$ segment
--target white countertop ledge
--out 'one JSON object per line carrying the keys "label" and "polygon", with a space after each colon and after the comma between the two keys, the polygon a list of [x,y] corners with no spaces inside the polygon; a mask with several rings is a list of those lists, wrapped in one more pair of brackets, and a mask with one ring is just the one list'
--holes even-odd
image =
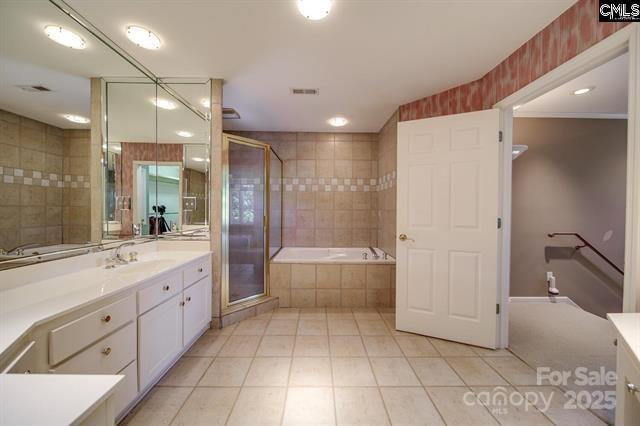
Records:
{"label": "white countertop ledge", "polygon": [[636,359],[636,361],[640,363],[640,313],[611,313],[606,315],[612,323],[619,334],[631,350]]}
{"label": "white countertop ledge", "polygon": [[[103,299],[131,289],[160,274],[171,271],[210,254],[205,251],[161,250],[140,253],[138,262],[133,262],[127,265],[120,265],[113,269],[105,269],[102,262],[98,262],[91,266],[75,271],[0,291],[0,356],[16,342],[36,326]],[[44,267],[46,264],[9,270],[14,272],[22,270],[27,273],[30,268]],[[9,275],[2,271],[0,275],[0,281]]]}
{"label": "white countertop ledge", "polygon": [[0,424],[4,426],[23,425],[48,425],[52,426],[78,424],[98,406],[111,396],[124,376],[120,375],[69,375],[47,374],[2,374],[0,378]]}

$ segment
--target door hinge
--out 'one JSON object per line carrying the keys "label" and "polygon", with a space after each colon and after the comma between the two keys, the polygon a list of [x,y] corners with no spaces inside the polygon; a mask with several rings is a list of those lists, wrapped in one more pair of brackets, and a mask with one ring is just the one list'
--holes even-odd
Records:
{"label": "door hinge", "polygon": [[496,314],[499,315],[500,313],[500,304],[496,304]]}
{"label": "door hinge", "polygon": [[503,140],[503,132],[501,131],[499,131],[499,142],[502,142]]}
{"label": "door hinge", "polygon": [[501,218],[497,218],[497,228],[500,229],[502,228],[502,220]]}

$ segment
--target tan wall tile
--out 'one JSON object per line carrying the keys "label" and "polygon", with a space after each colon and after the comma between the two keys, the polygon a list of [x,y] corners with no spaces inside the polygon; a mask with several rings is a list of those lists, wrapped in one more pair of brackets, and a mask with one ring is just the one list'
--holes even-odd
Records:
{"label": "tan wall tile", "polygon": [[271,296],[280,298],[279,299],[279,307],[290,307],[291,295],[291,290],[289,289],[275,288],[270,291]]}
{"label": "tan wall tile", "polygon": [[35,150],[43,152],[45,147],[45,136],[44,127],[40,128],[32,128],[24,126],[26,123],[21,120],[20,133],[20,144],[21,148],[26,149]]}
{"label": "tan wall tile", "polygon": [[297,177],[315,177],[316,175],[315,164],[315,160],[297,160],[297,169],[296,173]]}
{"label": "tan wall tile", "polygon": [[313,264],[293,264],[291,267],[291,288],[305,288],[307,289],[316,287],[316,266]]}
{"label": "tan wall tile", "polygon": [[316,307],[316,289],[291,289],[291,307]]}
{"label": "tan wall tile", "polygon": [[348,288],[365,288],[366,282],[366,270],[365,265],[341,265],[341,286],[343,289]]}
{"label": "tan wall tile", "polygon": [[353,160],[353,147],[352,143],[348,142],[334,142],[334,159],[339,160]]}
{"label": "tan wall tile", "polygon": [[352,214],[351,210],[334,210],[334,228],[339,229],[352,228]]}
{"label": "tan wall tile", "polygon": [[337,289],[341,287],[340,274],[341,265],[317,265],[316,271],[317,277],[317,289]]}
{"label": "tan wall tile", "polygon": [[337,210],[349,210],[353,209],[353,196],[351,192],[335,192],[334,195],[334,208]]}
{"label": "tan wall tile", "polygon": [[372,147],[374,144],[370,142],[353,142],[352,145],[353,160],[372,160]]}
{"label": "tan wall tile", "polygon": [[315,209],[315,194],[312,192],[297,192],[297,209],[306,210],[311,210]]}
{"label": "tan wall tile", "polygon": [[14,123],[3,120],[0,120],[0,143],[15,146],[19,146],[19,127],[17,123]]}
{"label": "tan wall tile", "polygon": [[334,243],[336,247],[352,247],[352,233],[351,229],[342,229],[334,234]]}
{"label": "tan wall tile", "polygon": [[270,286],[272,289],[279,288],[291,288],[291,264],[270,263]]}
{"label": "tan wall tile", "polygon": [[317,141],[315,146],[316,160],[334,160],[334,141]]}
{"label": "tan wall tile", "polygon": [[312,247],[314,242],[314,229],[304,229],[296,228],[296,245],[299,247]]}
{"label": "tan wall tile", "polygon": [[366,307],[386,307],[390,306],[390,289],[367,289],[366,296]]}
{"label": "tan wall tile", "polygon": [[297,210],[296,217],[296,227],[304,229],[307,228],[315,228],[315,214],[314,210]]}
{"label": "tan wall tile", "polygon": [[316,210],[315,213],[316,214],[315,219],[315,224],[317,228],[321,228],[325,229],[329,228],[333,228],[333,210]]}
{"label": "tan wall tile", "polygon": [[367,160],[354,160],[352,163],[352,174],[354,178],[369,178],[373,177],[371,172],[371,168],[372,162]]}
{"label": "tan wall tile", "polygon": [[334,160],[334,173],[336,178],[349,178],[353,177],[352,172],[352,160]]}
{"label": "tan wall tile", "polygon": [[316,209],[321,210],[332,210],[334,207],[334,194],[331,192],[315,192],[315,203]]}
{"label": "tan wall tile", "polygon": [[333,160],[316,160],[316,168],[317,166],[316,173],[317,177],[322,177],[329,178],[333,177],[335,173],[334,170],[334,164]]}
{"label": "tan wall tile", "polygon": [[296,158],[299,160],[305,160],[303,159],[313,160],[316,158],[315,153],[315,142],[311,140],[312,141],[297,141],[297,151]]}
{"label": "tan wall tile", "polygon": [[[315,247],[332,247],[333,245],[334,229],[330,228],[326,228],[324,229],[320,228],[315,230],[315,236],[314,243]],[[337,229],[335,232],[339,232]]]}
{"label": "tan wall tile", "polygon": [[[9,207],[0,204],[0,216],[2,219],[0,222],[0,228],[7,229],[11,229],[15,232],[19,232],[20,225],[21,219],[21,211],[20,207],[15,206]],[[6,249],[7,247],[0,246],[1,247]]]}
{"label": "tan wall tile", "polygon": [[366,285],[367,289],[386,289],[390,288],[390,265],[366,265]]}
{"label": "tan wall tile", "polygon": [[7,206],[15,206],[20,205],[20,198],[21,186],[13,184],[7,184],[0,182],[0,198],[2,201],[2,205]]}
{"label": "tan wall tile", "polygon": [[366,307],[366,301],[365,290],[355,289],[344,289],[344,287],[341,291],[341,306],[344,307],[356,308],[357,307]]}
{"label": "tan wall tile", "polygon": [[341,307],[341,291],[337,289],[319,289],[316,293],[316,307]]}
{"label": "tan wall tile", "polygon": [[4,167],[19,168],[20,166],[20,162],[19,147],[0,143],[0,153],[3,153],[0,156],[0,166]]}

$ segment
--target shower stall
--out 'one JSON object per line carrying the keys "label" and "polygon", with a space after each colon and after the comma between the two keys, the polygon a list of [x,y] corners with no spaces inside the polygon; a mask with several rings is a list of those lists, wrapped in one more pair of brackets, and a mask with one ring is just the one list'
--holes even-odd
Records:
{"label": "shower stall", "polygon": [[276,255],[282,246],[282,182],[283,164],[281,160],[269,145],[262,142],[225,133],[223,140],[223,175],[222,248],[222,285],[223,309],[255,299],[269,294],[268,271],[269,260]]}

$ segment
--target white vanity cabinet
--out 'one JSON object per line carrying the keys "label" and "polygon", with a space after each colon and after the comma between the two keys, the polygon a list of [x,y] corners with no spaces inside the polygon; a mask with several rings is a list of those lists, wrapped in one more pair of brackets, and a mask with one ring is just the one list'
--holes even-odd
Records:
{"label": "white vanity cabinet", "polygon": [[182,339],[182,294],[178,294],[150,310],[139,317],[138,324],[139,377],[139,384],[142,391],[156,378],[161,375],[182,350],[183,346]]}
{"label": "white vanity cabinet", "polygon": [[200,333],[204,327],[206,327],[211,317],[211,288],[203,278],[186,289],[185,288],[183,299],[183,346],[189,345]]}

